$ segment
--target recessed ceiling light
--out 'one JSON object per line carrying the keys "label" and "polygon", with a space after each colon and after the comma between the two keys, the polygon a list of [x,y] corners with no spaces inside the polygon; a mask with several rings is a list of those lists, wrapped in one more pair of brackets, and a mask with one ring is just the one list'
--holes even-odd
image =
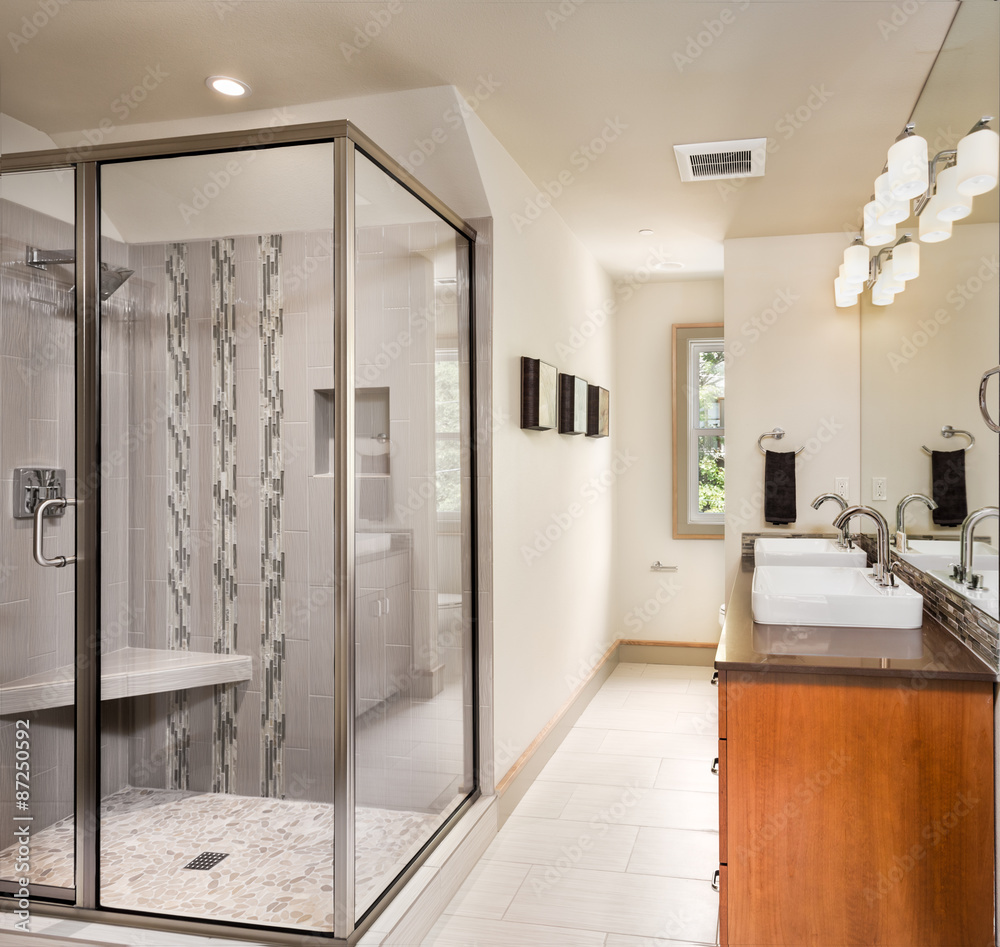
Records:
{"label": "recessed ceiling light", "polygon": [[206,79],[206,85],[216,91],[224,95],[234,97],[248,96],[253,93],[249,85],[235,78],[224,76],[211,76]]}
{"label": "recessed ceiling light", "polygon": [[679,261],[664,261],[655,264],[653,268],[658,270],[677,269],[683,268],[685,264]]}
{"label": "recessed ceiling light", "polygon": [[643,236],[652,236],[655,232],[651,229],[646,228],[639,230],[639,234]]}

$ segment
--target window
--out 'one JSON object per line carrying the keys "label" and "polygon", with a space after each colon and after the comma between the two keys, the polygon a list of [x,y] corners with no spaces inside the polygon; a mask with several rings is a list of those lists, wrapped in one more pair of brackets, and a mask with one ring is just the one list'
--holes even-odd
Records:
{"label": "window", "polygon": [[724,533],[725,491],[725,450],[724,349],[722,323],[678,324],[673,327],[672,374],[673,396],[673,538],[722,538]]}
{"label": "window", "polygon": [[458,516],[461,512],[460,376],[457,351],[438,350],[435,370],[435,433],[437,513]]}
{"label": "window", "polygon": [[688,444],[697,446],[697,450],[689,450],[687,459],[688,475],[688,516],[692,523],[723,523],[725,502],[724,370],[723,340],[688,340],[688,378],[696,381],[697,396],[688,399],[689,431]]}

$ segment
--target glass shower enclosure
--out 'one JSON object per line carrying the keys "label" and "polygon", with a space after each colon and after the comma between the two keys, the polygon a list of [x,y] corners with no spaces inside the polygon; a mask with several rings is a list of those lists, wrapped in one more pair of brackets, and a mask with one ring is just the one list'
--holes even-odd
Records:
{"label": "glass shower enclosure", "polygon": [[474,430],[470,285],[475,233],[347,122],[110,147],[73,163],[58,153],[5,156],[0,184],[0,469],[10,499],[0,518],[0,895],[28,912],[42,901],[185,928],[184,919],[250,928],[276,942],[350,939],[374,917],[438,834],[476,796],[474,652]]}

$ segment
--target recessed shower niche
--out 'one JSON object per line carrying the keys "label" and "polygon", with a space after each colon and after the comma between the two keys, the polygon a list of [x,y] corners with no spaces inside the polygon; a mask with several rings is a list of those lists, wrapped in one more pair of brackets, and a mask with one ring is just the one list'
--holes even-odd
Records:
{"label": "recessed shower niche", "polygon": [[[0,746],[30,727],[38,762],[44,763],[32,833],[32,893],[84,907],[106,909],[283,931],[346,936],[475,790],[472,646],[475,589],[468,484],[474,481],[469,360],[469,228],[422,190],[419,198],[356,146],[348,123],[336,123],[325,141],[309,126],[299,143],[232,152],[233,138],[167,146],[178,152],[104,161],[98,148],[76,180],[37,157],[31,169],[0,176],[1,245],[19,259],[0,270],[4,357],[25,367],[0,379],[3,477],[31,464],[66,468],[65,495],[78,503],[44,525],[47,556],[83,554],[63,569],[36,566],[30,552],[31,520],[4,520],[15,579],[0,586],[23,594],[0,609]],[[11,753],[0,761],[0,896],[15,893],[13,810],[15,770]],[[76,263],[47,270],[29,265],[29,246],[73,247]],[[462,622],[439,642],[438,602],[460,593]],[[100,292],[101,265],[133,272],[107,299]],[[440,523],[461,538],[461,555],[438,556]],[[192,200],[222,167],[231,181],[208,202]],[[201,872],[184,869],[209,847],[228,856]],[[100,212],[76,220],[73,186]],[[40,420],[21,438],[25,416]],[[393,162],[363,139],[382,165]],[[9,387],[24,377],[24,396]]]}
{"label": "recessed shower niche", "polygon": [[[388,477],[390,473],[389,464],[390,453],[389,388],[356,388],[355,393],[355,436],[356,446],[355,469],[358,477]],[[335,416],[335,392],[331,389],[314,390],[314,407],[315,475],[320,476],[331,476],[335,470],[334,438]]]}
{"label": "recessed shower niche", "polygon": [[391,451],[389,395],[391,390],[387,387],[373,388],[357,388],[355,395],[356,474],[360,477],[388,477],[390,473],[390,455]]}

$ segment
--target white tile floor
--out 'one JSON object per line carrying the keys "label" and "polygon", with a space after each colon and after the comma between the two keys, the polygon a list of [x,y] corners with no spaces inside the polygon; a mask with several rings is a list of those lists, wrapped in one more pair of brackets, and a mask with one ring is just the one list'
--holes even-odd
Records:
{"label": "white tile floor", "polygon": [[627,947],[682,947],[716,943],[718,900],[710,882],[718,864],[718,785],[710,765],[717,754],[716,689],[710,685],[711,669],[652,665],[620,664],[592,701],[423,943],[423,947]]}
{"label": "white tile floor", "polygon": [[[715,943],[719,899],[709,884],[718,862],[717,779],[709,770],[717,751],[716,690],[710,684],[711,669],[620,663],[586,710],[425,940],[422,947],[688,947]],[[183,936],[36,917],[32,930],[79,940],[147,947],[257,947],[253,942]],[[0,930],[13,928],[11,915],[0,914]]]}

